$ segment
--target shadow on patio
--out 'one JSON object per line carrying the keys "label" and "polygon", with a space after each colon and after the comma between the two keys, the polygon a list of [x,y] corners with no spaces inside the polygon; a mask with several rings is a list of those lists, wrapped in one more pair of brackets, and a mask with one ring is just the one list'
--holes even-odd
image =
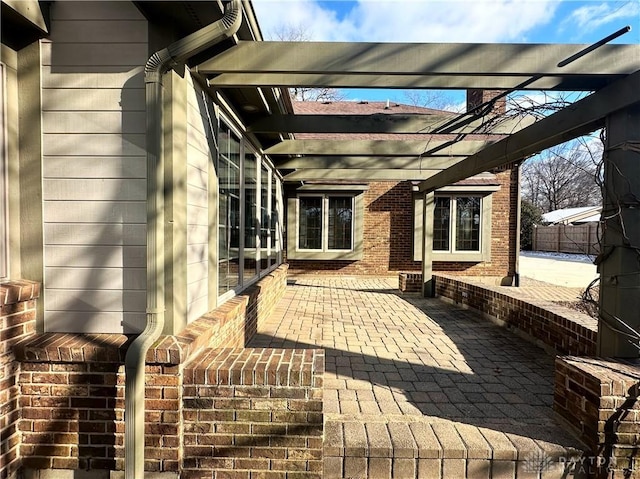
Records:
{"label": "shadow on patio", "polygon": [[[553,461],[578,455],[583,446],[560,427],[553,417],[553,358],[539,348],[482,318],[479,314],[446,304],[437,299],[400,296],[394,292],[394,278],[335,278],[299,277],[289,288],[273,315],[250,343],[250,347],[289,348],[323,348],[327,354],[324,389],[325,449],[337,454],[395,456],[451,459],[447,475],[443,469],[440,477],[454,477],[468,459],[475,458],[485,462],[503,460],[510,461],[506,472],[533,460]],[[347,462],[340,466],[343,477],[349,477]],[[420,443],[417,430],[429,436]],[[393,473],[392,477],[409,477],[406,470],[403,475]],[[368,477],[365,473],[350,476]],[[567,473],[559,470],[560,477]]]}

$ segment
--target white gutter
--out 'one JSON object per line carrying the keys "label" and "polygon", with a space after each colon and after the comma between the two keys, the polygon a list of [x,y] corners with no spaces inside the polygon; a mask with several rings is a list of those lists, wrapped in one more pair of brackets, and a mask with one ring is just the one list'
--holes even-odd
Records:
{"label": "white gutter", "polygon": [[133,342],[126,352],[125,365],[125,479],[142,479],[144,475],[145,425],[145,358],[149,349],[162,333],[164,325],[164,187],[164,168],[162,162],[162,76],[172,68],[181,67],[189,58],[234,35],[239,30],[242,20],[241,0],[231,0],[226,6],[224,16],[219,20],[175,42],[150,57],[145,67],[146,102],[147,108],[146,144],[147,152],[147,293],[146,328]]}

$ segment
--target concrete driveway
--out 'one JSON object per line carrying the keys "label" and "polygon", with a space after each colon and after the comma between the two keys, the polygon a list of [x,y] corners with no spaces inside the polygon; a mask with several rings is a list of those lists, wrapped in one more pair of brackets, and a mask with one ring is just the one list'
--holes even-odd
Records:
{"label": "concrete driveway", "polygon": [[598,277],[598,273],[595,266],[587,256],[581,255],[558,254],[537,252],[521,252],[520,259],[520,276],[523,277],[571,288],[586,288],[592,280]]}

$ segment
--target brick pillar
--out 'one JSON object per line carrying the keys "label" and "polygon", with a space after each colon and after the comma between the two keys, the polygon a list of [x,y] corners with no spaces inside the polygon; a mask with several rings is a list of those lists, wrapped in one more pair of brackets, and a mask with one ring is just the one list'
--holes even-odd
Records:
{"label": "brick pillar", "polygon": [[28,281],[13,281],[0,284],[0,479],[11,479],[17,477],[20,464],[18,451],[20,442],[19,424],[22,414],[20,407],[20,390],[18,382],[20,371],[20,365],[17,360],[15,352],[17,344],[35,333],[36,309],[36,300],[39,296],[40,289],[39,284]]}

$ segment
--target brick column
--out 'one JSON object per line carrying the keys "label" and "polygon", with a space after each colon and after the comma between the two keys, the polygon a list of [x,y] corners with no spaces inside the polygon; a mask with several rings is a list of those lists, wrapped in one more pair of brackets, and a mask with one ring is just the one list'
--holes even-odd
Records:
{"label": "brick column", "polygon": [[20,369],[20,365],[16,358],[16,346],[21,342],[35,333],[36,310],[36,300],[39,296],[40,290],[38,283],[27,281],[11,281],[0,284],[0,479],[11,479],[16,477],[20,466],[18,450],[20,439],[18,428],[22,414],[19,405],[20,390],[18,380]]}

